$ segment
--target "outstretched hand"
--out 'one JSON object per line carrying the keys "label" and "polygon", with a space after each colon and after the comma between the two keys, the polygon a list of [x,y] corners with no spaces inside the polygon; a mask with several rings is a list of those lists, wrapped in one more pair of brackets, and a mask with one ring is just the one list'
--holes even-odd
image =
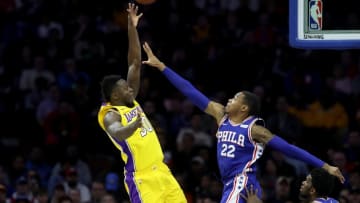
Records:
{"label": "outstretched hand", "polygon": [[144,64],[154,67],[158,68],[161,72],[164,68],[165,70],[165,65],[154,55],[150,47],[146,41],[143,45],[143,48],[146,54],[148,59],[147,60],[142,62]]}
{"label": "outstretched hand", "polygon": [[128,14],[128,17],[134,27],[137,27],[139,19],[140,19],[143,14],[142,13],[138,14],[137,15],[138,11],[138,6],[137,6],[133,3],[129,3],[128,6],[127,10]]}
{"label": "outstretched hand", "polygon": [[246,197],[244,194],[240,193],[240,196],[245,199],[247,203],[262,203],[262,200],[258,198],[256,194],[258,193],[258,192],[257,188],[256,190],[253,189],[253,185],[251,185],[250,188],[251,189],[245,188],[246,190]]}
{"label": "outstretched hand", "polygon": [[345,179],[339,168],[334,166],[331,166],[327,164],[325,164],[323,168],[329,173],[334,176],[338,178],[341,183],[344,183],[345,181]]}

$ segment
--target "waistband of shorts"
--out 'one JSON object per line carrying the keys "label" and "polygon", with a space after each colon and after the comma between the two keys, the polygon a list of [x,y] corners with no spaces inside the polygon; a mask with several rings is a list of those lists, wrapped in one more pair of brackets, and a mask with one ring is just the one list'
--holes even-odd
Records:
{"label": "waistband of shorts", "polygon": [[229,181],[233,181],[234,179],[235,178],[242,175],[250,177],[248,176],[251,176],[252,173],[253,175],[255,171],[249,168],[244,171],[239,173],[237,173],[234,175],[226,176],[221,178],[222,182],[224,183],[228,183]]}
{"label": "waistband of shorts", "polygon": [[160,170],[164,171],[165,170],[169,170],[168,166],[164,163],[164,162],[160,161],[149,165],[149,166],[140,170],[130,171],[126,171],[125,169],[124,174],[124,175],[137,174],[145,173],[153,171]]}

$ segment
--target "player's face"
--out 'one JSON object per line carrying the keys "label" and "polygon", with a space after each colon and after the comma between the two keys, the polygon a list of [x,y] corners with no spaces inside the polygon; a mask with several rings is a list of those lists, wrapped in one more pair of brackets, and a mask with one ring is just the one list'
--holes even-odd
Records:
{"label": "player's face", "polygon": [[116,83],[116,87],[114,90],[118,100],[123,103],[127,106],[131,106],[133,105],[134,97],[134,93],[133,89],[129,86],[125,80],[121,79]]}
{"label": "player's face", "polygon": [[312,178],[309,174],[304,181],[303,181],[301,186],[300,189],[300,194],[306,196],[308,196],[309,195],[312,188]]}
{"label": "player's face", "polygon": [[227,104],[225,108],[226,113],[230,113],[241,110],[244,110],[245,105],[244,104],[244,99],[245,95],[241,92],[240,92],[236,94],[235,95],[233,98],[229,99]]}

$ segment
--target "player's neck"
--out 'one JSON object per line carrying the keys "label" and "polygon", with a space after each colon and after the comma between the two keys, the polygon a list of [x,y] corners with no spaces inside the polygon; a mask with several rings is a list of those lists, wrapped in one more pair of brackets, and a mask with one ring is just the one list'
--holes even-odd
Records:
{"label": "player's neck", "polygon": [[124,103],[120,101],[114,101],[114,100],[109,103],[113,106],[125,106],[125,103]]}
{"label": "player's neck", "polygon": [[311,203],[315,198],[309,195],[310,194],[304,195],[305,194],[300,194],[299,197],[300,203]]}
{"label": "player's neck", "polygon": [[246,120],[249,116],[250,115],[243,114],[240,114],[236,115],[229,115],[229,119],[233,122],[236,123],[241,123]]}

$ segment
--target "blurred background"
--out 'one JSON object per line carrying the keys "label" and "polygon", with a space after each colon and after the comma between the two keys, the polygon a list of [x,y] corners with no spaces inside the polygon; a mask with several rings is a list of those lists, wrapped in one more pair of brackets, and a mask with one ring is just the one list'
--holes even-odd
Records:
{"label": "blurred background", "polygon": [[[120,74],[125,77],[127,72],[127,1],[119,0],[0,0],[0,202],[33,203],[89,203],[123,203],[128,201],[123,184],[123,164],[119,153],[97,123],[97,112],[101,104],[100,81],[105,74]],[[148,41],[160,59],[191,82],[212,99],[224,104],[237,92],[243,90],[254,91],[262,100],[262,115],[268,128],[288,141],[310,152],[331,164],[339,167],[346,177],[346,184],[336,183],[332,196],[344,202],[360,203],[360,59],[359,50],[302,50],[288,47],[288,0],[159,0],[153,4],[139,7],[143,15],[138,28],[141,42]],[[168,164],[186,193],[189,202],[219,202],[222,186],[219,178],[216,160],[216,123],[189,102],[156,70],[143,66],[142,71],[142,87],[137,99],[157,130]],[[264,191],[264,201],[270,203],[297,202],[300,184],[312,167],[268,148],[259,162],[259,175]],[[359,2],[352,0],[347,4],[328,3],[324,0],[325,25],[329,27],[359,28],[359,13],[353,8],[360,8]]]}

